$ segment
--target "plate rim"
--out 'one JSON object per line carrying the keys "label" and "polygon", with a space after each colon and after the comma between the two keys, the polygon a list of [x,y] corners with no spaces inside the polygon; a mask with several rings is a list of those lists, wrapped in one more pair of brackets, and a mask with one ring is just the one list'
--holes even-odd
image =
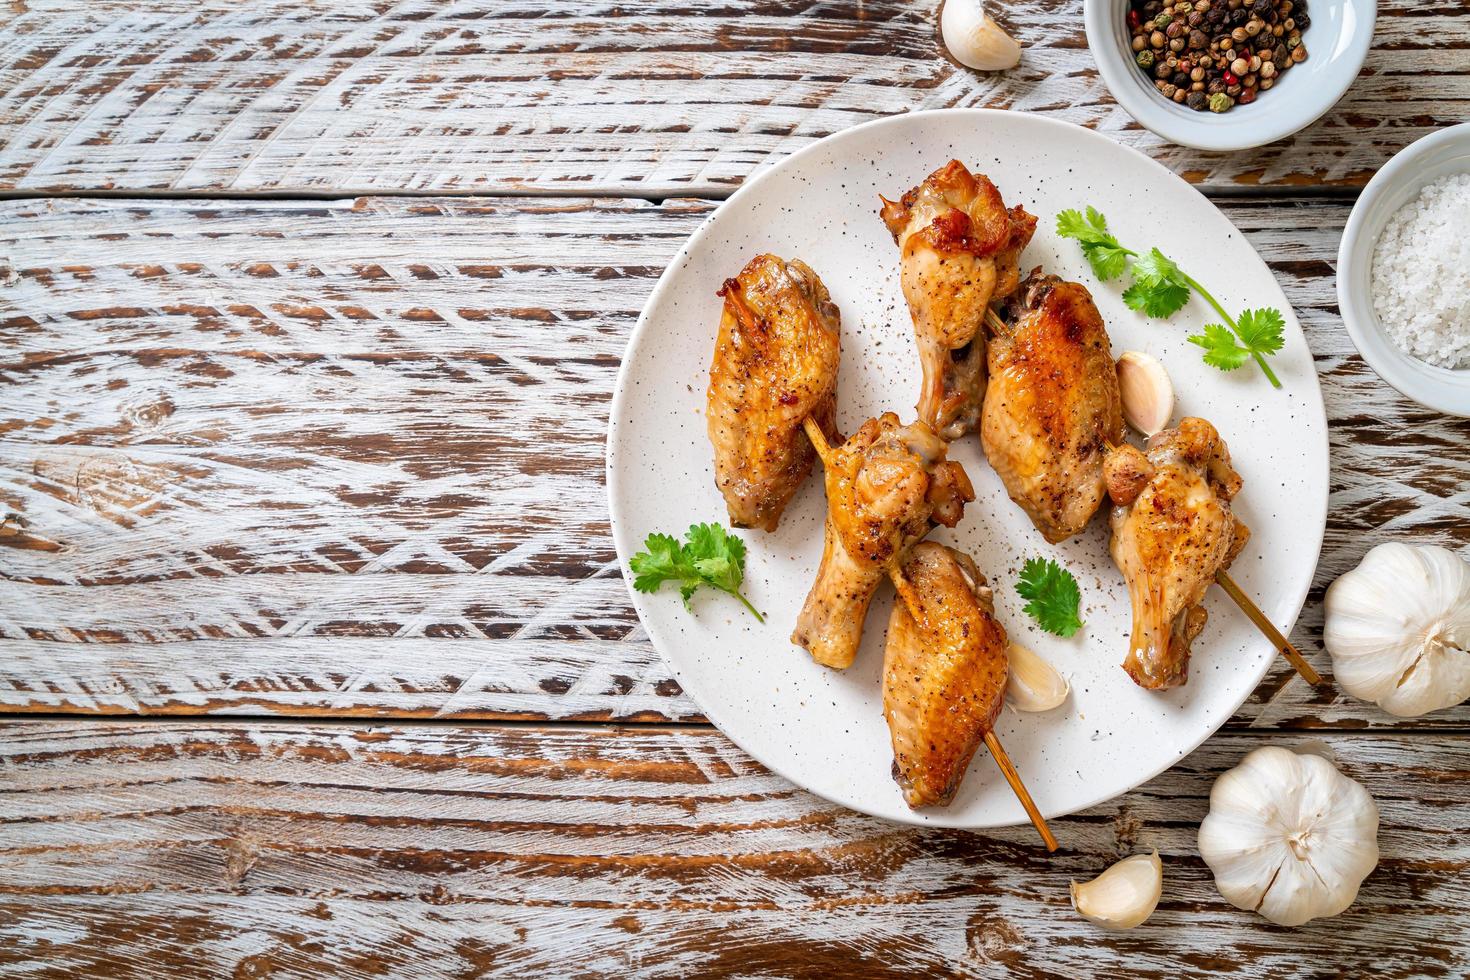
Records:
{"label": "plate rim", "polygon": [[[753,749],[729,730],[715,711],[694,695],[684,674],[663,649],[656,633],[644,615],[639,595],[626,571],[631,554],[621,540],[616,502],[622,485],[615,466],[618,429],[630,394],[625,383],[636,353],[646,340],[650,313],[670,288],[682,259],[705,238],[714,222],[728,209],[735,209],[764,182],[805,157],[818,154],[833,141],[867,130],[902,125],[922,116],[980,120],[1003,117],[1033,125],[1067,131],[1084,140],[1096,140],[1122,150],[1193,192],[1232,228],[1282,294],[1291,322],[1300,334],[1310,361],[1312,352],[1295,311],[1266,262],[1235,225],[1205,194],[1167,167],[1141,151],[1091,129],[1067,121],[1020,111],[974,107],[951,107],[897,113],[833,132],[794,152],[762,166],[693,230],[668,262],[647,299],[630,334],[621,359],[610,406],[605,448],[605,482],[610,524],[619,573],[639,621],[665,666],[707,719],[746,755],[799,789],[848,810],[901,825],[981,831],[1028,825],[1025,819],[974,822],[953,819],[947,809],[905,810],[896,816],[874,812],[820,792]],[[1299,619],[1320,563],[1331,494],[1330,432],[1319,376],[1314,365],[1310,377],[1314,397],[1303,402],[1320,419],[1321,447],[1325,470],[1321,503],[1321,524],[1313,539],[1311,568],[1287,605],[1292,614],[1278,628],[1288,637]],[[1277,659],[1272,656],[1263,658],[1242,698],[1196,741],[1177,750],[1165,764],[1143,776],[1124,790],[1091,798],[1075,806],[1041,812],[1050,820],[1082,812],[1131,793],[1169,770],[1214,736],[1250,697]]]}

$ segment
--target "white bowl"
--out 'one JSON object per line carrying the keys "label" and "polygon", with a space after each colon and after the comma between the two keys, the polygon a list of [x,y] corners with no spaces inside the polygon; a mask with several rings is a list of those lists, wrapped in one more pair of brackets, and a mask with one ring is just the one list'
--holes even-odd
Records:
{"label": "white bowl", "polygon": [[1199,112],[1165,99],[1135,62],[1126,21],[1129,0],[1086,0],[1084,15],[1089,48],[1112,95],[1139,123],[1173,143],[1205,150],[1239,150],[1258,146],[1287,137],[1316,121],[1337,103],[1359,73],[1371,44],[1377,8],[1376,0],[1307,0],[1312,23],[1302,35],[1310,57],[1281,74],[1277,83],[1249,105],[1238,105],[1225,113]]}
{"label": "white bowl", "polygon": [[1451,174],[1470,173],[1470,122],[1443,129],[1421,139],[1399,152],[1372,178],[1356,202],[1343,233],[1338,255],[1337,288],[1340,310],[1349,334],[1362,356],[1384,380],[1411,399],[1437,411],[1470,417],[1470,368],[1449,369],[1432,365],[1404,352],[1386,334],[1374,310],[1371,293],[1373,251],[1387,221],[1399,209],[1416,198],[1425,186]]}

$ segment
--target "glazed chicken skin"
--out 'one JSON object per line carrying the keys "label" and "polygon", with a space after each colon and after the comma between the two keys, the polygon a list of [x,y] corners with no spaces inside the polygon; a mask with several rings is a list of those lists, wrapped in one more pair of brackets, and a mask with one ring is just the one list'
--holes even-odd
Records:
{"label": "glazed chicken skin", "polygon": [[1136,683],[1149,690],[1170,688],[1185,684],[1191,643],[1204,627],[1208,613],[1199,605],[1218,571],[1228,568],[1249,538],[1249,529],[1233,514],[1230,502],[1242,487],[1242,479],[1231,466],[1229,451],[1213,426],[1202,418],[1184,418],[1176,429],[1165,430],[1149,438],[1145,452],[1126,445],[1109,454],[1106,466],[1109,496],[1113,499],[1111,555],[1128,583],[1133,613],[1132,639],[1123,666]]}
{"label": "glazed chicken skin", "polygon": [[994,616],[992,593],[969,556],[931,541],[916,545],[902,567],[912,598],[917,600],[918,619],[903,601],[896,601],[889,624],[883,671],[883,710],[890,729],[894,755],[893,774],[911,808],[950,804],[973,756],[999,714],[1007,681],[1007,633]]}
{"label": "glazed chicken skin", "polygon": [[960,464],[946,459],[948,445],[922,421],[902,426],[894,413],[869,420],[844,444],[831,450],[825,475],[828,510],[821,563],[815,581],[798,618],[791,640],[806,649],[817,663],[840,670],[852,664],[860,644],[865,616],[875,592],[889,570],[937,524],[953,527],[961,519],[965,503],[975,499],[972,485]]}
{"label": "glazed chicken skin", "polygon": [[822,281],[805,263],[762,253],[750,261],[736,278],[726,280],[719,294],[725,299],[707,392],[707,430],[714,448],[716,482],[726,501],[730,522],[736,527],[775,530],[785,507],[812,468],[816,455],[802,425],[809,415],[830,439],[836,439],[835,404],[839,359],[839,313]]}
{"label": "glazed chicken skin", "polygon": [[894,202],[882,197],[881,217],[900,249],[902,289],[911,314],[924,375],[917,410],[918,416],[947,440],[953,440],[976,427],[985,390],[985,336],[981,325],[988,305],[1017,288],[1019,255],[1034,234],[1037,219],[1018,206],[1007,210],[995,185],[986,176],[974,174],[954,159]]}
{"label": "glazed chicken skin", "polygon": [[1008,305],[1009,331],[992,336],[989,347],[989,378],[983,409],[981,440],[988,459],[1009,493],[1049,543],[1058,543],[1082,530],[1101,506],[1106,490],[1103,469],[1108,445],[1123,441],[1121,397],[1107,330],[1087,288],[1077,283],[1034,272]]}

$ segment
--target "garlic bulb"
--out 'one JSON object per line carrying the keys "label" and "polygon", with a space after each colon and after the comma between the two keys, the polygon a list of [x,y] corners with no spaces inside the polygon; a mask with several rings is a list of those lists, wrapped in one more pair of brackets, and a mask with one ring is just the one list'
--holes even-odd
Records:
{"label": "garlic bulb", "polygon": [[1202,857],[1213,872],[1219,893],[1238,908],[1257,911],[1276,924],[1296,926],[1316,917],[1338,915],[1353,902],[1363,879],[1375,868],[1379,855],[1376,839],[1379,820],[1377,807],[1367,791],[1320,756],[1301,754],[1275,746],[1255,749],[1236,767],[1219,777],[1211,790],[1210,811],[1200,826],[1198,842]]}
{"label": "garlic bulb", "polygon": [[955,60],[970,68],[983,71],[1003,70],[1015,67],[1020,62],[1021,46],[985,13],[983,0],[945,0],[940,16],[940,30],[945,47]]}
{"label": "garlic bulb", "polygon": [[1112,865],[1096,878],[1086,883],[1070,882],[1073,907],[1086,918],[1110,929],[1121,930],[1134,928],[1145,921],[1155,909],[1162,893],[1162,865],[1156,850],[1150,855],[1132,855]]}
{"label": "garlic bulb", "polygon": [[1008,669],[1005,699],[1017,710],[1024,712],[1041,712],[1055,708],[1067,698],[1070,688],[1066,679],[1047,661],[1023,645],[1011,641],[1007,649]]}
{"label": "garlic bulb", "polygon": [[1357,568],[1339,577],[1326,592],[1324,642],[1332,657],[1336,680],[1352,695],[1376,703],[1394,715],[1410,717],[1460,703],[1470,696],[1470,564],[1444,548],[1388,543],[1371,549]]}
{"label": "garlic bulb", "polygon": [[1117,359],[1116,368],[1124,419],[1133,428],[1145,436],[1151,436],[1166,428],[1174,411],[1175,395],[1171,380],[1162,364],[1150,355],[1135,351],[1126,351]]}

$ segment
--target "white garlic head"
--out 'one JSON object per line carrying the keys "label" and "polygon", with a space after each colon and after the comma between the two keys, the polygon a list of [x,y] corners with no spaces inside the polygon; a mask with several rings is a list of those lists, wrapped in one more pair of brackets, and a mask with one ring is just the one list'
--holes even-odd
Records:
{"label": "white garlic head", "polygon": [[1394,715],[1411,717],[1460,703],[1470,696],[1470,564],[1445,548],[1389,543],[1371,549],[1357,568],[1340,576],[1326,592],[1324,643],[1333,660],[1335,680],[1351,695],[1376,703]]}
{"label": "white garlic head", "polygon": [[1362,881],[1378,863],[1378,810],[1368,791],[1320,757],[1271,746],[1255,749],[1235,768],[1221,775],[1212,787],[1209,812],[1200,827],[1198,841],[1201,855],[1213,872],[1219,893],[1238,908],[1256,911],[1279,925],[1296,926],[1318,917],[1338,915],[1354,901]]}
{"label": "white garlic head", "polygon": [[995,71],[1013,68],[1020,62],[1021,46],[994,22],[985,11],[983,0],[944,0],[940,16],[940,32],[946,49],[955,60],[970,68],[983,71]]}
{"label": "white garlic head", "polygon": [[1156,851],[1148,855],[1136,854],[1115,863],[1097,877],[1086,883],[1071,882],[1071,895],[1074,908],[1086,918],[1107,928],[1117,930],[1131,929],[1143,923],[1155,909],[1162,894],[1162,864]]}

